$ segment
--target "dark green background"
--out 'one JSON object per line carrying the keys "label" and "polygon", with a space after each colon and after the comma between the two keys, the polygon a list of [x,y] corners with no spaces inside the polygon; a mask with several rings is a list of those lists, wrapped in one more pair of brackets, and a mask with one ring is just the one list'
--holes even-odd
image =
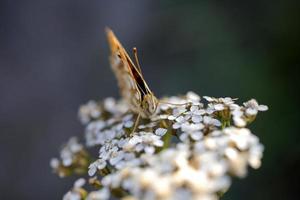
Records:
{"label": "dark green background", "polygon": [[150,86],[158,96],[182,93],[192,90],[202,95],[239,97],[240,102],[253,98],[269,106],[270,111],[260,114],[251,128],[265,146],[265,150],[262,167],[258,170],[250,170],[247,178],[234,181],[232,187],[223,199],[247,199],[251,200],[280,199],[296,199],[298,195],[300,173],[299,118],[299,66],[300,7],[298,1],[273,1],[263,0],[241,1],[181,1],[177,0],[159,1],[122,0],[116,1],[84,0],[28,0],[10,1],[0,0],[0,7],[0,124],[1,134],[0,199],[59,199],[71,186],[73,179],[61,180],[51,173],[49,161],[52,156],[56,156],[60,145],[73,135],[82,136],[83,130],[76,117],[78,106],[91,99],[101,99],[107,96],[118,96],[117,84],[108,64],[108,49],[104,32],[104,26],[110,26],[128,49],[137,45],[144,75]]}

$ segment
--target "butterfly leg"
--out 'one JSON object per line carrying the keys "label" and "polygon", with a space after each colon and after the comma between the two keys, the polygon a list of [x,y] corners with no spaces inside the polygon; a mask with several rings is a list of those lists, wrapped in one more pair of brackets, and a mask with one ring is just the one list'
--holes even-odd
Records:
{"label": "butterfly leg", "polygon": [[134,126],[132,130],[130,135],[134,135],[133,134],[137,128],[138,127],[141,115],[139,113],[135,121]]}

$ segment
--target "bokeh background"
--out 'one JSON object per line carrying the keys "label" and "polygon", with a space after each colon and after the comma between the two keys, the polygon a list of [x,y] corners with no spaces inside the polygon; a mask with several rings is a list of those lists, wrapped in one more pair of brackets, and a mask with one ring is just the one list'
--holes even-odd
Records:
{"label": "bokeh background", "polygon": [[103,28],[110,25],[128,50],[137,45],[144,75],[150,86],[158,96],[179,94],[192,90],[202,95],[239,97],[240,102],[253,98],[269,106],[270,110],[259,115],[257,121],[251,127],[266,147],[262,167],[258,170],[250,170],[247,179],[235,180],[232,187],[223,199],[297,199],[299,195],[300,162],[299,113],[299,74],[300,23],[299,1],[279,1],[263,0],[241,1],[236,0],[228,1],[193,1],[167,0],[159,1],[143,0],[111,0],[107,1],[93,0],[86,1],[80,0],[0,0],[0,7],[0,143],[0,199],[42,199],[46,200],[61,199],[62,195],[70,188],[74,179],[70,178],[62,180],[52,173],[49,164],[50,158],[58,155],[58,148],[72,135],[83,137],[83,128],[77,119],[77,108],[90,99],[98,100],[108,96],[118,97],[118,88],[108,62],[108,48]]}

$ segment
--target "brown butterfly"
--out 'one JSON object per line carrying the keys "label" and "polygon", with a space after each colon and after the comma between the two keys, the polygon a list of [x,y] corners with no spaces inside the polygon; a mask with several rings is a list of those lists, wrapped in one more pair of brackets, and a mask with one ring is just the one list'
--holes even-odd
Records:
{"label": "brown butterfly", "polygon": [[140,115],[145,118],[152,116],[155,112],[157,108],[158,104],[158,100],[153,93],[149,88],[142,74],[140,66],[138,61],[137,52],[136,48],[133,49],[135,57],[136,65],[133,62],[126,51],[121,44],[111,29],[106,28],[106,32],[111,52],[110,61],[111,67],[118,81],[118,83],[122,97],[126,100],[132,111],[138,114],[138,119]]}

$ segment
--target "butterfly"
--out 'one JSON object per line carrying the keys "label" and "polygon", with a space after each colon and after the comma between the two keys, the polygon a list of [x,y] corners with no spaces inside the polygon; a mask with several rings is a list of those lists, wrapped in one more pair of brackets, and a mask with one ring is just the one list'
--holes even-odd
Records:
{"label": "butterfly", "polygon": [[106,28],[106,32],[108,41],[110,48],[111,54],[109,59],[111,67],[117,79],[121,95],[125,100],[129,106],[132,111],[138,114],[138,119],[140,115],[144,118],[148,118],[152,116],[156,112],[158,104],[158,100],[150,89],[145,80],[142,74],[137,55],[137,51],[135,47],[133,50],[136,64],[132,61],[125,49],[119,41],[111,29]]}

